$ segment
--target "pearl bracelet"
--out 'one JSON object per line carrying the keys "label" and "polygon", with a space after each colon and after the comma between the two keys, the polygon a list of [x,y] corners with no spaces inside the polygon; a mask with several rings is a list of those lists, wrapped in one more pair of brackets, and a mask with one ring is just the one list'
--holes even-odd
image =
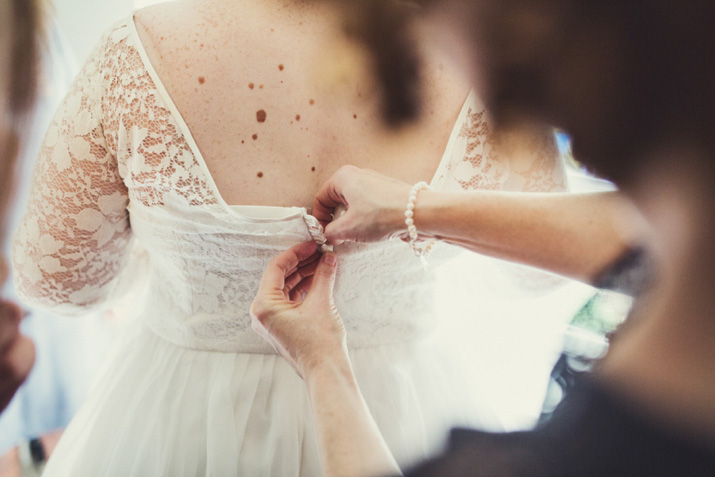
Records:
{"label": "pearl bracelet", "polygon": [[418,233],[414,221],[414,211],[418,192],[425,190],[430,190],[431,188],[426,182],[422,181],[415,184],[410,191],[405,212],[405,221],[409,238],[409,244],[415,254],[421,261],[424,267],[427,268],[427,263],[426,258],[432,249],[436,241],[431,241],[423,248],[417,244]]}

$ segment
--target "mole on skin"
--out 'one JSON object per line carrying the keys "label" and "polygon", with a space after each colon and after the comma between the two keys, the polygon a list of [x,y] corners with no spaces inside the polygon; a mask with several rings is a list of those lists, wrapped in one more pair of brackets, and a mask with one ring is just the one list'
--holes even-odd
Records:
{"label": "mole on skin", "polygon": [[256,112],[256,117],[258,122],[261,123],[265,122],[267,116],[265,110],[262,109]]}
{"label": "mole on skin", "polygon": [[250,82],[248,85],[249,89],[254,89],[254,85],[255,87],[254,83]]}
{"label": "mole on skin", "polygon": [[282,64],[281,63],[278,67],[280,71],[283,71],[284,69],[284,65]]}
{"label": "mole on skin", "polygon": [[297,115],[296,115],[295,119],[297,120],[295,121],[300,121],[301,117],[299,114]]}
{"label": "mole on skin", "polygon": [[201,76],[199,78],[198,76],[198,80],[199,84],[204,84],[205,82],[205,77]]}
{"label": "mole on skin", "polygon": [[258,179],[259,178],[262,178],[263,176],[263,172],[259,171],[257,174]]}
{"label": "mole on skin", "polygon": [[314,99],[310,99],[309,102],[310,105],[314,105],[315,103]]}
{"label": "mole on skin", "polygon": [[317,169],[315,167],[311,167],[311,171],[315,172],[314,171]]}
{"label": "mole on skin", "polygon": [[253,140],[256,140],[258,136],[257,134],[253,134],[252,137]]}

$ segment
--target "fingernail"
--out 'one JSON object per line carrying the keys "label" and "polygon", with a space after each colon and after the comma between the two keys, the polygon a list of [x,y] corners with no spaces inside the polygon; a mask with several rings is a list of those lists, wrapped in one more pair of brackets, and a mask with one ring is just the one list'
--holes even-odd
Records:
{"label": "fingernail", "polygon": [[327,253],[323,255],[322,259],[324,263],[330,266],[334,266],[336,264],[337,258],[335,254],[333,253]]}

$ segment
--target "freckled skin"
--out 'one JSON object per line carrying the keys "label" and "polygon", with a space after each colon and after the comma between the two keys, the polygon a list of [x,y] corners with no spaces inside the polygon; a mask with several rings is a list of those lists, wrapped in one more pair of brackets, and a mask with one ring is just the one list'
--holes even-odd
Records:
{"label": "freckled skin", "polygon": [[[444,125],[455,120],[469,89],[466,82],[458,84],[456,70],[445,63],[444,73],[435,78],[426,73],[429,101],[424,111],[435,109],[435,115],[420,125],[420,140],[404,146],[386,142],[387,134],[380,121],[379,95],[367,67],[358,66],[345,84],[325,84],[316,73],[331,55],[343,53],[335,48],[335,40],[343,31],[343,18],[331,13],[330,2],[306,2],[301,0],[164,2],[138,11],[135,18],[142,43],[152,64],[188,128],[223,199],[230,204],[310,206],[318,188],[337,169],[345,163],[372,169],[410,183],[430,179],[439,162],[452,129]],[[251,171],[261,171],[272,187],[260,186],[264,184]],[[270,112],[270,119],[260,123],[259,110]],[[435,72],[443,58],[433,62]],[[295,112],[304,110],[308,102],[309,114]]]}

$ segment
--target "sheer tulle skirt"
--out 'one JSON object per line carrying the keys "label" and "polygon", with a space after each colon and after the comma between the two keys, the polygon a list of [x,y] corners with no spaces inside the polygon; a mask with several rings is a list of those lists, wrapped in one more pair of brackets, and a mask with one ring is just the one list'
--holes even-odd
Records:
{"label": "sheer tulle skirt", "polygon": [[[309,476],[320,474],[309,400],[303,382],[283,359],[277,355],[210,352],[179,347],[159,337],[137,323],[132,325],[115,349],[88,399],[66,431],[50,461],[45,475],[78,476],[190,476],[199,475],[232,476],[240,475]],[[352,350],[351,359],[364,396],[385,438],[401,465],[409,465],[438,450],[449,428],[457,423],[494,428],[499,423],[489,422],[490,411],[465,393],[462,378],[456,374],[461,367],[445,360],[440,347],[428,340],[413,340],[400,343]]]}

